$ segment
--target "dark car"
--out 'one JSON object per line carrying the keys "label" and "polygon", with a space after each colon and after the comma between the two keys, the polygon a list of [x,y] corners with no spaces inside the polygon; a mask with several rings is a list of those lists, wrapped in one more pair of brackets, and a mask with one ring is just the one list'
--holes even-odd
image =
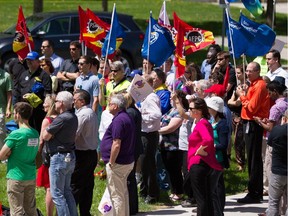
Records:
{"label": "dark car", "polygon": [[[75,40],[79,40],[80,29],[79,22],[78,11],[73,12],[48,12],[35,14],[26,18],[26,22],[34,41],[35,47],[35,51],[42,53],[40,48],[43,40],[48,39],[54,42],[55,46],[55,53],[64,58],[70,58],[69,49],[69,43]],[[126,36],[120,48],[122,52],[122,56],[128,61],[129,65],[132,69],[141,66],[142,62],[141,51],[141,47],[143,43],[144,34],[134,21],[131,15],[118,14],[118,19],[120,24],[126,33]],[[15,34],[15,25],[0,34],[0,54],[2,62],[0,66],[3,68],[7,66],[10,60],[18,56],[13,52],[12,45]],[[96,12],[95,14],[104,21],[110,24],[111,22],[111,13],[101,12]],[[91,50],[88,49],[88,54],[93,54]]]}

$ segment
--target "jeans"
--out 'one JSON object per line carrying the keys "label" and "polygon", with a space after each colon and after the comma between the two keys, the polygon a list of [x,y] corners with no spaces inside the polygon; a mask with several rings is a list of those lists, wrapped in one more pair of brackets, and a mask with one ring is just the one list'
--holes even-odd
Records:
{"label": "jeans", "polygon": [[[285,176],[277,175],[271,172],[271,174],[269,180],[269,201],[268,208],[266,212],[266,215],[269,216],[278,216],[279,214],[279,206],[280,200],[284,192],[285,193],[287,189],[287,176]],[[286,208],[286,214],[284,215],[288,215],[288,212]]]}
{"label": "jeans", "polygon": [[75,201],[72,192],[70,185],[71,183],[71,177],[75,167],[75,152],[69,153],[57,153],[51,156],[49,171],[50,183],[50,188],[53,201],[56,206],[58,216],[76,216],[78,215]]}

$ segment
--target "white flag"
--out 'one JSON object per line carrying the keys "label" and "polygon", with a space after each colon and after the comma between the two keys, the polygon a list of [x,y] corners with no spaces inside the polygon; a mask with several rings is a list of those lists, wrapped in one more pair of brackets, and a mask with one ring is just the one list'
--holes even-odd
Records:
{"label": "white flag", "polygon": [[158,23],[161,25],[167,26],[171,26],[170,23],[168,15],[166,9],[166,2],[164,1],[161,8],[158,20]]}

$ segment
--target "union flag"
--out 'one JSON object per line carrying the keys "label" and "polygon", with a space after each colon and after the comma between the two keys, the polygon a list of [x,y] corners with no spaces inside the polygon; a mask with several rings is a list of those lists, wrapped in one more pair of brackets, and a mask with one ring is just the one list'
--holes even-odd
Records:
{"label": "union flag", "polygon": [[31,52],[34,48],[34,44],[33,39],[27,27],[25,18],[23,12],[21,4],[19,7],[18,18],[18,20],[16,26],[15,37],[13,41],[12,47],[14,52],[17,54],[19,59],[21,60],[25,59],[25,58],[29,52]]}
{"label": "union flag", "polygon": [[101,56],[101,49],[103,45],[106,35],[110,28],[110,25],[103,21],[97,16],[89,9],[87,9],[86,14],[79,5],[78,11],[79,13],[80,32],[80,36],[79,38],[81,42],[84,41],[86,46],[91,49],[93,50],[93,52],[99,56]]}

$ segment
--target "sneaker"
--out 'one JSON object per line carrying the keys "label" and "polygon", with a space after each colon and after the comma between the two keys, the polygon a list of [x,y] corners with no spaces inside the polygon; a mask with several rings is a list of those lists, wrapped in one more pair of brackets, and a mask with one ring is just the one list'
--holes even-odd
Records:
{"label": "sneaker", "polygon": [[195,202],[193,202],[189,199],[187,199],[181,202],[181,206],[184,208],[193,207],[197,207],[197,203]]}

